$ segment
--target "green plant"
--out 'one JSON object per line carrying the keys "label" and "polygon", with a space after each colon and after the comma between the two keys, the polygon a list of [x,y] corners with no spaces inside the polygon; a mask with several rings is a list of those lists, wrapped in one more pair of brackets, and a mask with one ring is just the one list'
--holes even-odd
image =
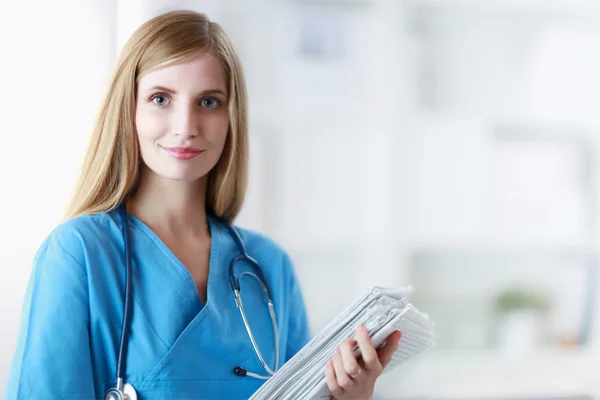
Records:
{"label": "green plant", "polygon": [[500,293],[495,302],[495,309],[500,312],[504,313],[513,311],[526,309],[544,312],[548,311],[551,304],[550,297],[547,291],[532,289],[534,288],[512,288]]}

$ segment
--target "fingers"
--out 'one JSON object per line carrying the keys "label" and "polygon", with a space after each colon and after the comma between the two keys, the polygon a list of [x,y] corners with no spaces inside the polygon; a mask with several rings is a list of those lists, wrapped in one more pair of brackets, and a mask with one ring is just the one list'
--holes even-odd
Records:
{"label": "fingers", "polygon": [[383,368],[385,368],[389,362],[390,362],[394,352],[397,350],[399,342],[402,336],[400,331],[396,331],[387,337],[385,345],[377,350],[378,358]]}
{"label": "fingers", "polygon": [[356,378],[361,371],[358,363],[354,354],[353,348],[355,341],[352,339],[345,339],[339,347],[343,364],[344,370],[351,378]]}
{"label": "fingers", "polygon": [[337,348],[334,353],[333,360],[333,365],[338,385],[345,391],[349,390],[354,386],[354,382],[350,376],[346,372],[344,368],[341,352]]}
{"label": "fingers", "polygon": [[364,326],[360,325],[356,330],[356,336],[357,340],[361,353],[363,362],[365,367],[368,371],[373,372],[379,375],[383,369],[383,367],[379,360],[379,356],[376,350],[373,346],[370,338],[368,332]]}
{"label": "fingers", "polygon": [[342,387],[338,384],[332,360],[329,360],[326,367],[325,372],[326,382],[329,390],[334,398],[338,398],[342,397],[344,391],[343,391]]}
{"label": "fingers", "polygon": [[[374,348],[366,328],[361,325],[356,329],[356,342],[352,339],[347,339],[336,349],[332,358],[328,363],[325,369],[326,382],[329,390],[334,398],[352,397],[371,398],[374,382],[389,362],[401,338],[401,334],[398,330],[387,337],[385,345],[378,350]],[[354,346],[357,342],[363,360],[357,361],[354,354]]]}

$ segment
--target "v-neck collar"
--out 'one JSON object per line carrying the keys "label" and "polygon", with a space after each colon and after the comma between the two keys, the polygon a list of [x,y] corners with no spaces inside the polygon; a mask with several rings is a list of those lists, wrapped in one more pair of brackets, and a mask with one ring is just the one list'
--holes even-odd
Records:
{"label": "v-neck collar", "polygon": [[194,290],[197,294],[197,300],[200,305],[201,310],[208,306],[212,297],[211,290],[214,287],[216,275],[221,275],[221,271],[219,267],[218,258],[220,243],[220,238],[222,234],[220,225],[216,219],[209,212],[207,215],[208,225],[211,236],[211,246],[209,260],[209,267],[208,271],[206,295],[207,300],[205,304],[202,303],[194,279],[190,272],[184,264],[152,229],[137,217],[129,212],[127,212],[128,221],[130,222],[130,230],[132,224],[146,234],[171,262],[184,278],[186,284],[193,286]]}

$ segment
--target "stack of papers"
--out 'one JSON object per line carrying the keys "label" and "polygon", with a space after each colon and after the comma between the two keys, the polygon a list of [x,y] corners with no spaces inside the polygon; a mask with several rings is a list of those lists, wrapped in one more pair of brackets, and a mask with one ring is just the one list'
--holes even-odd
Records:
{"label": "stack of papers", "polygon": [[[396,330],[401,330],[402,336],[398,348],[393,355],[391,362],[384,368],[384,373],[388,372],[409,359],[435,346],[436,339],[433,324],[427,315],[422,313],[408,301],[408,295],[413,292],[413,288],[389,289],[375,287],[369,289],[365,294],[352,303],[292,358],[285,363],[249,400],[272,400],[303,399],[308,400],[329,399],[331,394],[327,387],[325,379],[325,368],[335,349],[346,338],[355,336],[355,328],[362,323],[369,332],[373,345],[377,348],[384,344],[387,337]],[[355,356],[360,357],[360,350],[356,345]]]}

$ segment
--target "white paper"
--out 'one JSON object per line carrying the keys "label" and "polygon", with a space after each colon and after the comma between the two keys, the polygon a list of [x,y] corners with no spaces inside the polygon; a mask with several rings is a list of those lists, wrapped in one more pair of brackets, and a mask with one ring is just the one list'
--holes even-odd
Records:
{"label": "white paper", "polygon": [[[329,399],[331,395],[325,381],[325,367],[334,350],[345,338],[354,337],[356,327],[363,323],[369,332],[373,345],[379,347],[384,344],[387,337],[396,330],[401,330],[402,336],[398,348],[382,373],[386,373],[412,358],[434,347],[436,343],[434,325],[426,314],[422,313],[408,301],[408,296],[413,292],[413,288],[391,289],[373,287],[344,310],[291,359],[285,363],[249,400],[308,400]],[[359,357],[360,351],[356,348],[355,353]]]}

